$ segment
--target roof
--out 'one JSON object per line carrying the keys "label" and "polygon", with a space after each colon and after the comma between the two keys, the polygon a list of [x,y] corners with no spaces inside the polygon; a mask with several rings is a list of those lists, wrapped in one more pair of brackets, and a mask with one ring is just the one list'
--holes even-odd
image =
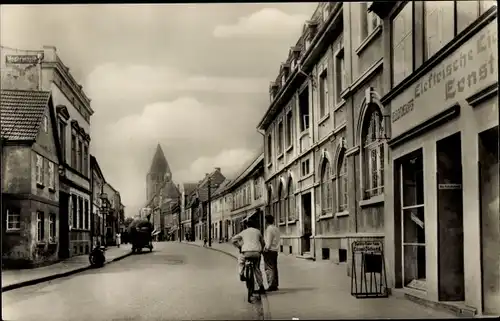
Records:
{"label": "roof", "polygon": [[167,198],[173,198],[171,199],[178,198],[180,195],[180,193],[176,185],[171,181],[168,181],[163,184],[164,188],[163,195]]}
{"label": "roof", "polygon": [[[211,180],[211,185],[216,185],[220,184],[226,179],[224,175],[218,170],[215,170],[215,171],[206,176],[200,183],[197,190],[199,199],[202,203],[208,201],[208,179],[210,176]],[[211,194],[216,190],[212,187]]]}
{"label": "roof", "polygon": [[185,195],[190,195],[196,188],[198,184],[194,183],[182,183]]}
{"label": "roof", "polygon": [[238,185],[238,183],[245,179],[251,173],[261,164],[263,165],[264,155],[264,154],[261,149],[260,151],[259,149],[259,155],[255,158],[251,159],[251,161],[246,163],[246,165],[242,171],[240,173],[232,182],[227,188],[230,188]]}
{"label": "roof", "polygon": [[32,141],[36,140],[43,117],[45,114],[51,97],[51,93],[46,91],[12,90],[1,90],[0,102],[1,136],[8,140],[23,140]]}
{"label": "roof", "polygon": [[233,181],[229,179],[225,179],[214,192],[213,195],[215,197],[217,197],[221,195],[225,191],[227,186]]}
{"label": "roof", "polygon": [[90,162],[91,168],[96,170],[99,176],[105,181],[105,179],[101,169],[99,165],[97,160],[94,155],[90,155]]}
{"label": "roof", "polygon": [[160,144],[158,144],[156,150],[155,154],[154,154],[150,168],[148,173],[159,173],[164,174],[168,172],[171,173],[171,172],[170,168]]}

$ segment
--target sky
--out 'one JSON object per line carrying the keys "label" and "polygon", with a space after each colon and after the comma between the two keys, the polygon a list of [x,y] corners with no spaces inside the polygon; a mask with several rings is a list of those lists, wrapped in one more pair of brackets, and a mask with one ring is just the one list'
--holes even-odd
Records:
{"label": "sky", "polygon": [[157,144],[160,143],[173,173],[173,180],[177,182],[197,182],[215,167],[220,167],[224,175],[231,177],[254,156],[264,141],[255,128],[269,106],[268,84],[277,77],[280,65],[287,57],[289,48],[295,44],[306,20],[310,18],[318,3],[289,3],[229,4],[173,4],[139,5],[125,4],[0,6],[0,43],[4,46],[21,49],[41,49],[43,45],[56,45],[57,53],[92,101],[91,106],[95,112],[91,119],[91,153],[95,155],[107,181],[120,192],[127,216],[133,216],[146,203],[145,186],[146,176]]}

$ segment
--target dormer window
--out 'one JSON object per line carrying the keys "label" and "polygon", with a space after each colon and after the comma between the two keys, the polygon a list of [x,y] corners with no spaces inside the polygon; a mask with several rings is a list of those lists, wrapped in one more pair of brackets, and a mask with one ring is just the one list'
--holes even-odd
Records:
{"label": "dormer window", "polygon": [[295,60],[294,58],[291,62],[291,69],[294,70],[295,70],[296,64],[295,65]]}
{"label": "dormer window", "polygon": [[311,42],[309,38],[307,40],[306,38],[305,45],[305,51],[307,51],[309,49]]}

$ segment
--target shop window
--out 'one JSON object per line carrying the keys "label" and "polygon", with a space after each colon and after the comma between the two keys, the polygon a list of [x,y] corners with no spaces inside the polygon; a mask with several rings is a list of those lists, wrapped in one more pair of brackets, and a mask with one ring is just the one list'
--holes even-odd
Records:
{"label": "shop window", "polygon": [[329,103],[328,97],[329,99],[328,92],[328,70],[325,68],[320,75],[319,80],[319,109],[320,107],[319,114],[320,118],[323,118],[328,112],[328,101]]}
{"label": "shop window", "polygon": [[453,39],[454,35],[454,1],[426,1],[423,2],[424,8],[424,23],[425,45],[425,60],[431,57],[436,53],[445,45]]}
{"label": "shop window", "polygon": [[296,219],[295,212],[295,198],[294,191],[293,182],[291,178],[290,177],[288,181],[287,192],[287,198],[288,206],[287,215],[288,213],[287,221],[292,221]]}
{"label": "shop window", "polygon": [[426,249],[424,203],[423,158],[421,149],[414,154],[410,155],[400,166],[401,188],[401,226],[403,237],[402,243],[403,265],[403,286],[408,287],[425,290],[426,272]]}
{"label": "shop window", "polygon": [[279,222],[280,224],[285,223],[286,213],[285,214],[286,208],[286,203],[285,192],[283,186],[284,185],[280,183],[280,185],[278,190],[279,204],[278,202],[279,212]]}
{"label": "shop window", "polygon": [[21,224],[21,220],[20,209],[16,208],[18,209],[11,208],[6,210],[7,224],[7,231],[15,231],[20,230]]}
{"label": "shop window", "polygon": [[329,162],[325,159],[323,162],[321,173],[321,195],[322,215],[326,215],[332,211],[333,200],[332,181],[330,174],[331,171]]}
{"label": "shop window", "polygon": [[50,214],[49,215],[49,241],[52,243],[56,242],[56,214],[52,213]]}
{"label": "shop window", "polygon": [[337,169],[337,196],[338,212],[343,212],[347,210],[348,202],[348,190],[347,167],[347,161],[345,157],[345,149],[342,149],[339,154],[338,158]]}
{"label": "shop window", "polygon": [[405,7],[393,18],[391,25],[392,41],[392,81],[394,87],[413,72],[413,10],[414,2],[409,2],[403,6]]}
{"label": "shop window", "polygon": [[43,212],[39,211],[37,213],[37,241],[40,242],[44,241],[45,237],[45,217]]}
{"label": "shop window", "polygon": [[365,193],[364,197],[365,199],[382,194],[384,190],[384,143],[383,139],[385,135],[383,123],[383,118],[379,108],[375,105],[369,105],[367,112],[367,117],[365,120],[365,125],[362,138],[363,148],[364,174]]}
{"label": "shop window", "polygon": [[303,132],[308,129],[309,129],[310,124],[309,109],[309,89],[307,86],[299,95],[299,110],[300,124],[300,128],[301,132]]}

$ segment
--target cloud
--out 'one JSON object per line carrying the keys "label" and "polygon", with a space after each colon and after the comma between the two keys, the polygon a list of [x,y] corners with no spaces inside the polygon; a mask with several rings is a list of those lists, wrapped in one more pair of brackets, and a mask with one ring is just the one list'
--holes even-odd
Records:
{"label": "cloud", "polygon": [[247,149],[231,149],[229,150],[224,150],[215,156],[211,157],[201,157],[197,159],[186,169],[181,170],[176,173],[174,179],[183,182],[196,182],[202,179],[206,173],[213,171],[215,167],[220,167],[222,174],[228,178],[233,178],[241,170],[243,165],[249,161],[253,157],[255,157],[255,152]]}
{"label": "cloud", "polygon": [[265,8],[248,16],[239,18],[237,23],[230,25],[220,25],[216,26],[213,32],[213,35],[218,38],[247,37],[277,37],[288,36],[302,26],[308,18],[308,15],[298,14],[288,14],[276,8]]}
{"label": "cloud", "polygon": [[87,77],[86,90],[93,99],[98,99],[101,97],[109,97],[109,92],[120,93],[125,96],[133,92],[133,95],[160,95],[169,92],[195,92],[236,93],[266,93],[267,80],[263,78],[251,77],[247,78],[229,77],[222,77],[198,75],[189,75],[172,67],[132,64],[107,63],[96,67]]}

